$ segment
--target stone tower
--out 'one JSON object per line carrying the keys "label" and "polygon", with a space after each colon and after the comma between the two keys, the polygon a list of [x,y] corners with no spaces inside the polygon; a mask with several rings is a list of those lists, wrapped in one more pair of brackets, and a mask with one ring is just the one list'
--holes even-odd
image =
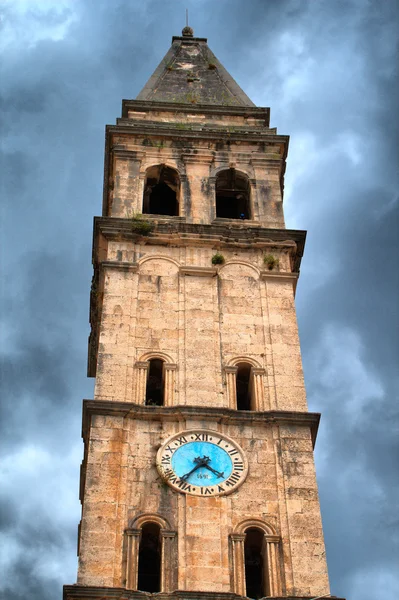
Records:
{"label": "stone tower", "polygon": [[93,264],[94,272],[91,296],[88,375],[96,378],[94,399],[84,401],[82,430],[84,449],[80,488],[82,511],[78,549],[79,557],[78,584],[64,587],[64,600],[132,599],[161,591],[162,597],[222,600],[239,596],[301,599],[329,595],[329,588],[313,454],[320,415],[307,410],[294,302],[294,296],[306,233],[285,228],[282,204],[288,139],[269,126],[269,109],[256,107],[212,54],[205,38],[196,38],[187,26],[180,37],[173,37],[172,46],[136,100],[123,100],[122,117],[106,129],[103,216],[94,220]]}

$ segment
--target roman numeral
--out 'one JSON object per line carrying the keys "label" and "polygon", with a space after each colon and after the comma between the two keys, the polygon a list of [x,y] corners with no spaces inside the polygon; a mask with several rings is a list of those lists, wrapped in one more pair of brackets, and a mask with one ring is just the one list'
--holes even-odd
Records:
{"label": "roman numeral", "polygon": [[205,433],[201,433],[199,434],[195,434],[195,441],[199,440],[200,441],[208,441],[209,435]]}
{"label": "roman numeral", "polygon": [[170,464],[171,456],[162,456],[161,463],[164,464]]}
{"label": "roman numeral", "polygon": [[218,492],[224,492],[225,490],[222,486],[218,485]]}
{"label": "roman numeral", "polygon": [[238,471],[242,471],[244,470],[244,466],[242,462],[240,461],[236,461],[238,462],[234,462],[234,469]]}
{"label": "roman numeral", "polygon": [[200,490],[202,495],[211,495],[211,492],[209,488],[205,487],[201,487]]}
{"label": "roman numeral", "polygon": [[173,453],[176,449],[177,448],[173,448],[169,445],[168,445],[165,450],[170,452],[172,455]]}
{"label": "roman numeral", "polygon": [[187,443],[187,439],[183,436],[180,437],[175,440],[175,444],[176,443],[180,444],[180,446],[186,443]]}
{"label": "roman numeral", "polygon": [[179,480],[177,483],[178,487],[184,491],[186,491],[190,492],[191,490],[191,485],[182,480]]}
{"label": "roman numeral", "polygon": [[226,482],[225,481],[226,486],[231,487],[235,485],[240,478],[240,474],[236,472],[233,472],[232,474]]}
{"label": "roman numeral", "polygon": [[232,455],[238,454],[238,451],[235,449],[230,450],[228,451],[229,455],[234,456]]}

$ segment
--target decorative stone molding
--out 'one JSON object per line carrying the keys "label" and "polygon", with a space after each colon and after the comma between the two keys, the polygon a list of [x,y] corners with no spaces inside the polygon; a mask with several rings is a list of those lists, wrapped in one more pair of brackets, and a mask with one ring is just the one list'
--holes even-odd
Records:
{"label": "decorative stone molding", "polygon": [[265,373],[265,369],[252,367],[251,370],[251,382],[253,394],[254,404],[254,410],[259,411],[264,411],[265,409],[264,379]]}
{"label": "decorative stone molding", "polygon": [[153,419],[162,422],[175,422],[181,419],[197,419],[211,423],[217,421],[222,424],[231,424],[239,426],[245,424],[249,425],[269,423],[278,426],[296,426],[309,428],[314,448],[320,419],[320,413],[313,413],[305,411],[292,411],[270,410],[261,412],[233,410],[229,408],[174,405],[173,407],[160,407],[139,405],[131,402],[110,400],[85,400],[83,402],[83,413],[82,432],[84,440],[88,439],[92,415],[118,416],[143,420]]}
{"label": "decorative stone molding", "polygon": [[233,592],[241,596],[246,596],[245,575],[244,548],[245,534],[231,534],[230,537],[232,545],[232,558],[233,566],[232,564],[233,580]]}
{"label": "decorative stone molding", "polygon": [[235,366],[226,366],[224,369],[226,380],[227,393],[229,408],[235,410],[233,409],[237,409],[236,388],[236,376],[238,368]]}
{"label": "decorative stone molding", "polygon": [[136,263],[132,263],[119,261],[103,261],[100,266],[104,269],[108,268],[111,269],[120,269],[126,271],[137,272],[138,268],[138,266]]}
{"label": "decorative stone molding", "polygon": [[282,272],[278,272],[267,270],[262,270],[260,274],[260,278],[263,279],[271,279],[291,281],[292,283],[296,283],[297,280],[299,276],[299,273]]}
{"label": "decorative stone molding", "polygon": [[164,406],[173,406],[174,402],[175,394],[175,383],[177,367],[177,364],[164,362],[163,367],[164,389]]}
{"label": "decorative stone molding", "polygon": [[137,404],[145,404],[146,388],[147,378],[149,367],[149,361],[137,361],[135,364],[135,380],[136,384],[135,395],[135,400]]}
{"label": "decorative stone molding", "polygon": [[141,529],[126,529],[125,533],[127,540],[126,572],[126,588],[132,590],[137,589],[138,573],[138,562],[139,546],[141,534]]}
{"label": "decorative stone molding", "polygon": [[[147,592],[127,591],[126,589],[113,587],[84,586],[76,584],[74,585],[66,585],[63,589],[63,600],[82,600],[83,597],[86,600],[104,600],[105,597],[108,600],[148,600],[149,596]],[[238,600],[237,595],[232,592],[191,591],[178,590],[174,589],[174,591],[157,595],[158,600]],[[290,594],[289,596],[284,596],[284,600],[309,600],[309,596],[303,597],[294,596]],[[269,600],[282,600],[282,597],[276,598],[269,597]],[[334,600],[346,600],[343,598],[334,597]]]}
{"label": "decorative stone molding", "polygon": [[176,551],[177,532],[161,529],[160,533],[161,537],[161,588],[160,592],[172,592],[175,588],[175,567],[174,562]]}
{"label": "decorative stone molding", "polygon": [[135,150],[128,150],[123,147],[119,147],[115,145],[112,149],[114,156],[120,159],[129,160],[135,161],[141,163],[145,156],[146,153]]}
{"label": "decorative stone molding", "polygon": [[181,275],[195,276],[206,277],[212,277],[216,276],[218,271],[217,268],[206,267],[190,266],[181,266],[179,270]]}

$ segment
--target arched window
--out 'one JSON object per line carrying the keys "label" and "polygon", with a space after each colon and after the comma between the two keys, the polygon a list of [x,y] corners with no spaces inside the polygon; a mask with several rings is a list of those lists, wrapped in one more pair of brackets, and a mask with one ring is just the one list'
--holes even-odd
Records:
{"label": "arched window", "polygon": [[230,536],[232,547],[232,559],[233,591],[238,595],[256,599],[264,597],[280,597],[284,595],[280,556],[281,550],[280,546],[281,540],[272,526],[258,519],[248,519],[237,526],[235,530]]}
{"label": "arched window", "polygon": [[130,590],[139,590],[152,593],[163,592],[167,593],[177,588],[177,533],[171,530],[168,521],[159,515],[152,513],[144,513],[132,520],[131,526],[125,530],[126,540],[126,561],[125,565],[126,583],[126,588]]}
{"label": "arched window", "polygon": [[248,177],[244,174],[232,168],[222,171],[217,174],[216,181],[216,218],[243,219],[251,219],[250,202],[250,187]]}
{"label": "arched window", "polygon": [[177,364],[173,362],[171,357],[161,352],[149,352],[141,356],[139,361],[135,362],[134,378],[135,380],[134,385],[135,389],[133,395],[136,402],[140,404],[144,404],[148,406],[169,406],[173,405],[175,401]]}
{"label": "arched window", "polygon": [[160,359],[154,358],[149,361],[149,366],[147,380],[146,391],[145,404],[151,406],[162,406],[164,403],[164,387],[163,370],[164,362]]}
{"label": "arched window", "polygon": [[144,592],[156,593],[161,591],[161,551],[160,526],[155,523],[145,523],[142,528],[141,537],[139,548],[138,565],[138,578],[137,589]]}
{"label": "arched window", "polygon": [[251,528],[246,531],[244,546],[245,572],[246,596],[250,598],[257,599],[269,595],[269,589],[267,573],[267,567],[265,564],[266,557],[264,556],[265,552],[264,533],[260,529]]}
{"label": "arched window", "polygon": [[158,165],[147,168],[144,190],[143,205],[143,213],[148,214],[152,214],[174,216],[179,216],[180,179],[176,170],[165,165]]}
{"label": "arched window", "polygon": [[253,390],[251,374],[251,365],[246,363],[240,363],[237,365],[236,382],[236,394],[237,410],[245,410],[249,411],[254,409],[253,404]]}

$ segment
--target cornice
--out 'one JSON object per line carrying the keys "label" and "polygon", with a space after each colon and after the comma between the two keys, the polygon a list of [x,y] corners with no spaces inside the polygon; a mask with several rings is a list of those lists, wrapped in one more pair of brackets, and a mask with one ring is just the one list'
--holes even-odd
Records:
{"label": "cornice", "polygon": [[313,447],[315,443],[320,419],[320,413],[289,411],[239,411],[227,408],[179,405],[164,407],[139,405],[134,403],[103,400],[83,400],[82,437],[86,440],[86,435],[90,427],[91,415],[97,415],[116,416],[141,420],[164,421],[182,421],[188,418],[198,418],[199,420],[216,422],[225,424],[242,425],[262,424],[269,425],[293,425],[310,427],[312,437]]}
{"label": "cornice", "polygon": [[[226,224],[195,224],[177,220],[173,217],[169,220],[161,217],[161,222],[155,217],[147,216],[148,220],[154,223],[154,231],[148,236],[142,236],[132,231],[131,220],[113,217],[94,217],[93,262],[97,263],[97,250],[99,234],[108,240],[136,241],[140,239],[141,243],[149,245],[182,246],[193,245],[198,246],[225,247],[256,248],[261,249],[271,247],[277,247],[289,249],[294,252],[293,265],[293,273],[299,273],[301,259],[303,255],[306,236],[306,232],[302,230],[278,229],[264,228],[257,225],[253,227],[235,223]],[[264,276],[268,276],[266,270]]]}
{"label": "cornice", "polygon": [[189,114],[200,114],[217,115],[236,116],[253,117],[259,119],[263,118],[268,126],[270,114],[270,107],[259,107],[239,105],[229,106],[228,105],[194,104],[162,102],[156,101],[148,101],[129,99],[122,99],[122,117],[127,119],[129,110],[140,112],[164,111],[172,113],[181,112]]}
{"label": "cornice", "polygon": [[[118,125],[106,125],[106,137],[112,137],[112,135],[126,135],[130,137],[135,134],[144,136],[167,137],[180,139],[202,139],[216,141],[224,140],[226,141],[267,142],[275,144],[282,143],[288,148],[289,136],[276,134],[268,129],[264,131],[260,129],[240,127],[232,128],[226,125],[226,127],[221,126],[207,127],[200,124],[191,124],[187,123],[187,127],[181,129],[172,124],[167,123],[144,121],[125,120],[118,119]],[[282,157],[285,158],[287,152],[285,151]]]}
{"label": "cornice", "polygon": [[[232,592],[214,592],[188,591],[178,590],[171,592],[159,592],[154,594],[114,587],[110,588],[106,587],[84,586],[76,584],[74,585],[67,585],[63,587],[63,600],[147,600],[153,597],[159,600],[244,600],[245,597],[236,594]],[[315,600],[315,596],[296,596],[291,595],[282,597],[272,596],[268,596],[268,600]],[[328,595],[327,600],[344,600],[346,599]]]}

